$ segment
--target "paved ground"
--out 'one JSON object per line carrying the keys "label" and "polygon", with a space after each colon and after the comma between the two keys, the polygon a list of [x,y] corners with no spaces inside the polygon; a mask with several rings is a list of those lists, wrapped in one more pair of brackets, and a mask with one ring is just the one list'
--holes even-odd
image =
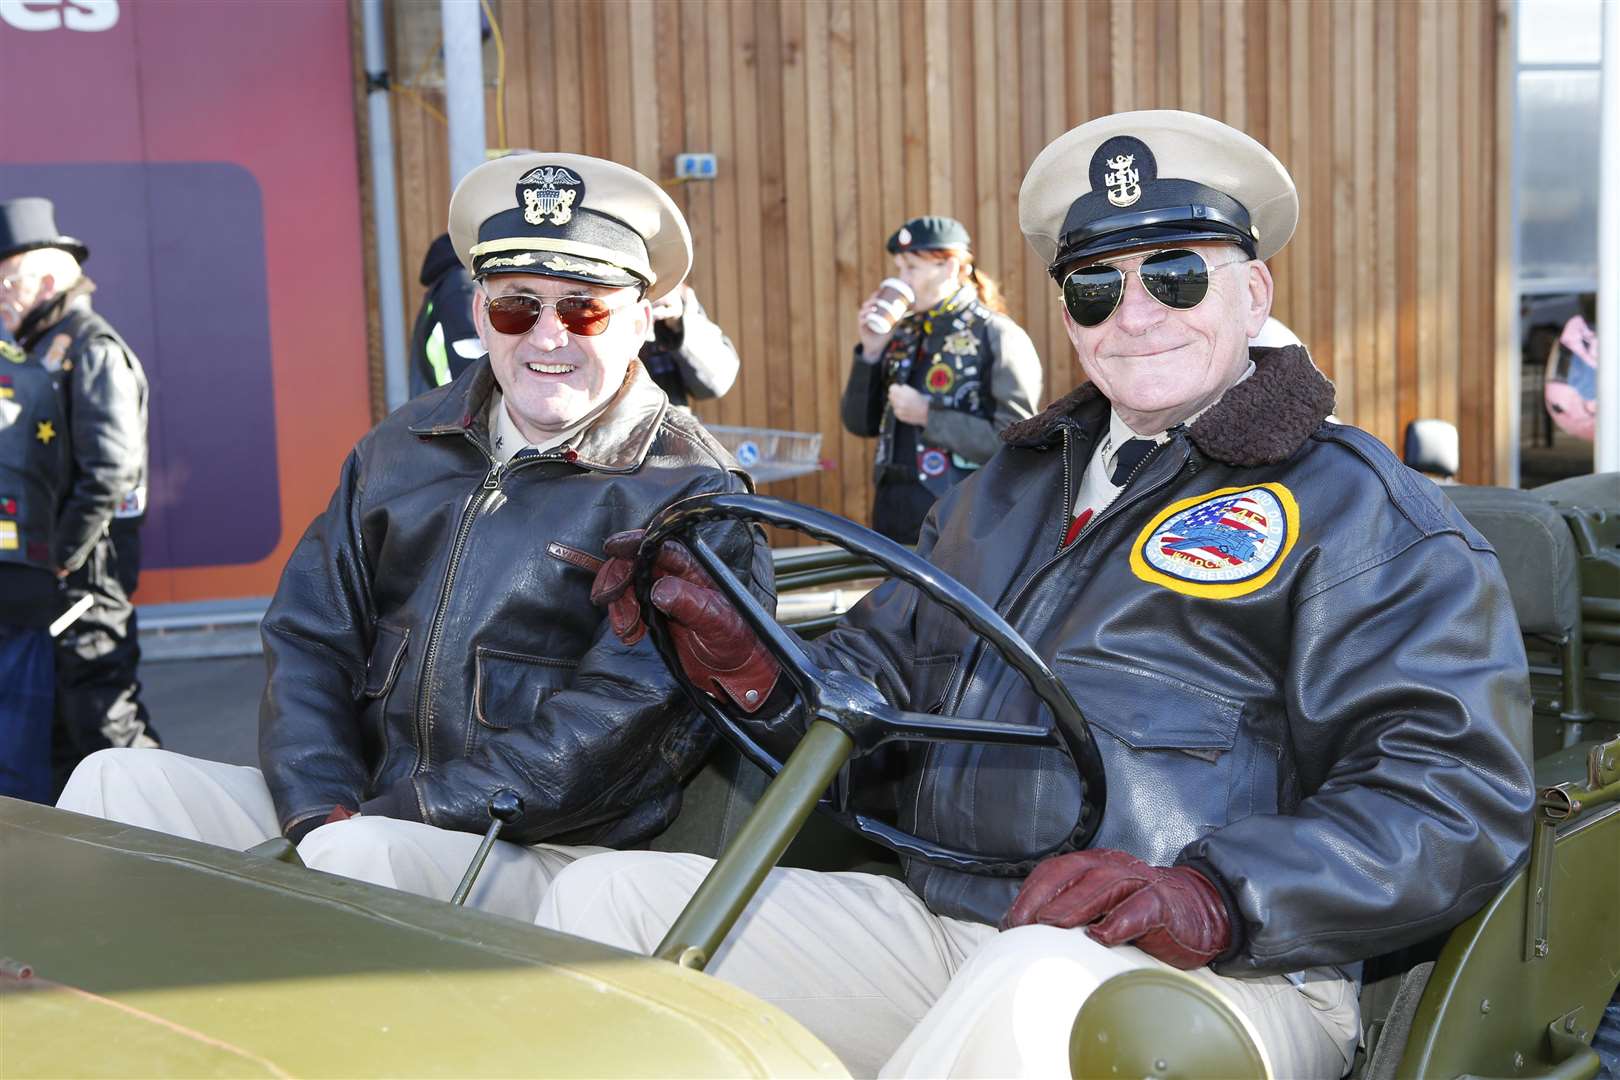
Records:
{"label": "paved ground", "polygon": [[263,657],[255,656],[148,662],[142,665],[143,696],[165,747],[184,754],[236,764],[256,765],[257,710],[265,678]]}

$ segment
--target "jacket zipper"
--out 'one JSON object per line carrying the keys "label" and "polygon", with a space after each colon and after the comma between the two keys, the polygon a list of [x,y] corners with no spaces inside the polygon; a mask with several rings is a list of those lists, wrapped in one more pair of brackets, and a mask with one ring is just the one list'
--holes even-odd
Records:
{"label": "jacket zipper", "polygon": [[428,715],[432,683],[443,626],[453,585],[474,521],[490,497],[500,489],[503,474],[544,461],[563,460],[561,455],[540,455],[512,465],[502,465],[469,434],[467,438],[490,460],[490,467],[479,488],[470,497],[459,524],[428,639],[418,689],[415,723],[418,746],[417,764],[412,774],[420,773],[431,765],[430,723]]}
{"label": "jacket zipper", "polygon": [[[1078,537],[1074,543],[1058,551],[1025,580],[1006,607],[1003,619],[1011,626],[1020,602],[1033,585],[1053,566],[1065,556],[1079,547],[1081,541]],[[1153,486],[1137,491],[1131,498],[1118,498],[1090,523],[1085,531],[1090,533],[1112,516],[1116,516],[1125,507],[1140,501],[1148,495],[1167,485],[1172,478],[1180,472],[1180,468]],[[951,707],[952,714],[958,708],[984,654],[983,642],[977,645],[972,665],[952,696]],[[1065,508],[1072,518],[1074,491],[1070,485],[1069,446],[1069,431],[1064,428]],[[1138,463],[1128,476],[1121,491],[1128,490],[1131,481],[1160,451],[1157,447]]]}

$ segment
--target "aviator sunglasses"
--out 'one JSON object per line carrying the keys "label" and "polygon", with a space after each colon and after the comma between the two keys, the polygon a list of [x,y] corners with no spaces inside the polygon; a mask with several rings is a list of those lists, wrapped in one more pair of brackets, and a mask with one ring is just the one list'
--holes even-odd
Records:
{"label": "aviator sunglasses", "polygon": [[1149,296],[1167,308],[1184,311],[1195,308],[1207,295],[1211,271],[1234,263],[1210,264],[1201,253],[1188,249],[1169,249],[1150,252],[1137,269],[1123,270],[1111,264],[1102,263],[1079,267],[1065,277],[1061,286],[1067,312],[1078,325],[1089,328],[1101,325],[1116,311],[1123,297],[1127,275],[1136,274]]}
{"label": "aviator sunglasses", "polygon": [[613,313],[626,305],[611,306],[601,299],[587,295],[570,295],[548,300],[533,295],[518,293],[490,298],[485,305],[490,326],[499,333],[515,336],[527,334],[537,323],[546,307],[552,307],[564,329],[572,336],[598,336],[605,331]]}

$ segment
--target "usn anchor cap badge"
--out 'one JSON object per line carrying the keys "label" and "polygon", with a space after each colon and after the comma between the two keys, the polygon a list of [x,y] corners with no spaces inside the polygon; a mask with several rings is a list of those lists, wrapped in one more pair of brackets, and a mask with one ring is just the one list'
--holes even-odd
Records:
{"label": "usn anchor cap badge", "polygon": [[1110,203],[1119,207],[1127,207],[1137,202],[1141,197],[1140,175],[1138,170],[1131,168],[1135,160],[1135,155],[1120,154],[1106,160],[1106,165],[1114,171],[1107,173],[1104,178]]}

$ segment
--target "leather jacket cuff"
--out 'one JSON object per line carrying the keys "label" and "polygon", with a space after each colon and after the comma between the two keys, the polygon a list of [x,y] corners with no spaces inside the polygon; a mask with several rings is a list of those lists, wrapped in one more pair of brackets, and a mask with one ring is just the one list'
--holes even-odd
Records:
{"label": "leather jacket cuff", "polygon": [[284,830],[284,835],[295,847],[313,830],[327,823],[328,814],[315,811],[290,826]]}
{"label": "leather jacket cuff", "polygon": [[378,796],[362,803],[360,809],[361,814],[380,816],[421,823],[423,819],[413,783],[407,779],[396,784]]}
{"label": "leather jacket cuff", "polygon": [[1227,949],[1209,960],[1208,965],[1212,969],[1217,965],[1233,959],[1243,952],[1247,941],[1247,925],[1230,888],[1207,860],[1183,855],[1177,859],[1174,865],[1187,867],[1197,872],[1212,885],[1226,909],[1230,938]]}

